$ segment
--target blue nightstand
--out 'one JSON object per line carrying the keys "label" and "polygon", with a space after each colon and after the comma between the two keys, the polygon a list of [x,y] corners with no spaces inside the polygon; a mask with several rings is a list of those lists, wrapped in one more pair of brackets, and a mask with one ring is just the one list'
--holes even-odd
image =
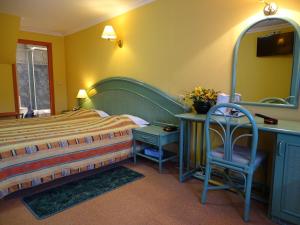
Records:
{"label": "blue nightstand", "polygon": [[[175,131],[169,132],[163,131],[163,127],[159,126],[152,125],[144,127],[133,129],[133,147],[134,163],[136,163],[136,157],[137,155],[151,160],[155,162],[159,163],[159,172],[163,171],[162,170],[162,164],[167,161],[177,158],[177,154],[169,151],[164,150],[163,147],[165,145],[176,142],[178,143],[179,139],[179,129]],[[157,157],[146,155],[143,148],[141,151],[137,151],[136,146],[136,142],[138,141],[153,147],[157,149],[159,153],[159,156]]]}

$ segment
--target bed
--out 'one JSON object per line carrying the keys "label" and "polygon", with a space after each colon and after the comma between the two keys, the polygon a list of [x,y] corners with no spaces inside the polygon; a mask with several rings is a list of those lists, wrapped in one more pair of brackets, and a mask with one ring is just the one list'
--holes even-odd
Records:
{"label": "bed", "polygon": [[[128,78],[115,77],[101,81],[93,86],[88,91],[90,97],[81,103],[83,109],[55,116],[39,118],[0,121],[0,198],[17,191],[53,181],[67,176],[76,174],[102,167],[130,158],[132,154],[132,129],[138,126],[134,121],[124,114],[129,114],[141,117],[151,123],[174,124],[179,123],[174,115],[188,111],[189,109],[161,91],[144,83]],[[113,116],[102,117],[94,109],[100,109]]]}

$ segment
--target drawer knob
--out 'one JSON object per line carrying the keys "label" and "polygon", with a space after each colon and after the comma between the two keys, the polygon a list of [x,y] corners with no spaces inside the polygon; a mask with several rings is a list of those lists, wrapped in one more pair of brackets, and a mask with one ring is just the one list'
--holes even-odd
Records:
{"label": "drawer knob", "polygon": [[283,149],[284,151],[283,144],[284,144],[281,140],[278,145],[277,155],[280,157],[284,156],[283,155]]}

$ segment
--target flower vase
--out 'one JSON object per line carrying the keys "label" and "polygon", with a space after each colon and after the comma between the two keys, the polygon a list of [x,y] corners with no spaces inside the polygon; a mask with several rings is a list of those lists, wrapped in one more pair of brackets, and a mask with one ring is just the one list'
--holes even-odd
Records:
{"label": "flower vase", "polygon": [[211,107],[210,103],[208,102],[195,101],[193,104],[193,106],[195,110],[198,114],[206,114],[209,110]]}

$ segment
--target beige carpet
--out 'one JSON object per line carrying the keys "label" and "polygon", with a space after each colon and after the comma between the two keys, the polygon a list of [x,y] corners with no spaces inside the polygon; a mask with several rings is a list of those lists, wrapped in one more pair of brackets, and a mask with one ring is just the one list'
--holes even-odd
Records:
{"label": "beige carpet", "polygon": [[[77,205],[74,207],[43,220],[38,220],[28,211],[19,198],[0,200],[0,225],[91,225],[199,225],[225,225],[244,224],[242,219],[243,207],[243,200],[235,194],[227,191],[210,191],[208,195],[208,203],[204,206],[200,204],[200,196],[202,189],[202,182],[197,180],[191,180],[183,184],[179,183],[177,171],[173,166],[169,167],[161,174],[158,173],[156,165],[151,162],[145,161],[139,161],[135,167],[132,163],[123,164],[126,166],[144,174],[146,178],[143,178],[120,188]],[[265,207],[257,202],[252,201],[251,220],[248,224],[273,224],[267,217]]]}

